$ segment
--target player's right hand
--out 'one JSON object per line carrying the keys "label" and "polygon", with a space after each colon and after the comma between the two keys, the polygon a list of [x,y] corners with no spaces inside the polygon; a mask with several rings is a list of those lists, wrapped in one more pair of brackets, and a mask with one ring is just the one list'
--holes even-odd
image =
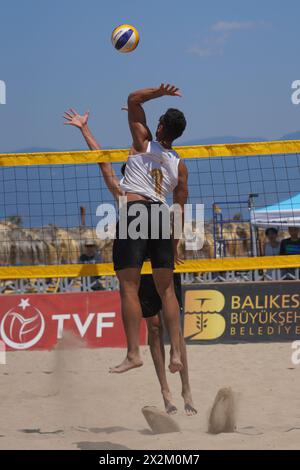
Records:
{"label": "player's right hand", "polygon": [[163,84],[163,82],[160,86],[160,91],[162,96],[174,96],[181,97],[182,95],[179,89],[173,85],[167,84]]}
{"label": "player's right hand", "polygon": [[71,125],[80,129],[87,125],[89,117],[89,112],[87,112],[83,115],[79,115],[75,110],[71,108],[69,111],[65,112],[63,117],[66,121],[63,123],[66,125]]}

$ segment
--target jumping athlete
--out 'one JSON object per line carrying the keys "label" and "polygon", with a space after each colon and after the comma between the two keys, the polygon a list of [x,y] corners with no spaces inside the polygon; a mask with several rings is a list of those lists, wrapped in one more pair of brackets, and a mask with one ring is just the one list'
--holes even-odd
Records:
{"label": "jumping athlete", "polygon": [[[177,409],[174,404],[171,392],[168,384],[165,367],[164,329],[161,314],[161,308],[162,306],[160,297],[157,292],[152,275],[142,275],[139,291],[139,298],[141,303],[143,316],[147,322],[149,344],[152,357],[156,372],[160,385],[166,411],[169,415],[177,413]],[[180,332],[181,359],[184,367],[180,370],[180,375],[182,386],[182,395],[184,402],[184,409],[186,414],[190,417],[198,413],[194,406],[189,379],[187,355],[186,346],[182,332]],[[183,309],[181,287],[181,277],[179,273],[174,273],[174,284],[176,296],[180,307],[181,313]]]}
{"label": "jumping athlete", "polygon": [[[119,230],[119,221],[113,249],[113,260],[120,286],[123,322],[127,338],[128,349],[126,359],[119,365],[110,370],[115,373],[121,373],[142,365],[139,349],[139,333],[142,310],[138,295],[142,265],[149,252],[153,271],[153,279],[162,303],[163,316],[170,338],[171,347],[169,370],[174,373],[181,370],[183,366],[181,358],[179,305],[174,290],[173,271],[179,239],[165,238],[160,225],[158,228],[159,236],[151,239],[153,225],[151,215],[153,205],[166,206],[166,197],[173,192],[173,202],[180,206],[183,214],[188,192],[187,187],[188,172],[184,163],[172,149],[172,144],[175,139],[181,136],[186,126],[186,122],[183,113],[176,109],[170,109],[160,117],[156,133],[156,141],[153,140],[146,123],[146,117],[142,105],[146,101],[164,96],[181,96],[178,88],[163,83],[160,87],[140,90],[130,94],[128,98],[128,118],[133,142],[124,177],[120,184],[110,164],[101,162],[100,167],[108,187],[116,198],[124,193],[127,198],[126,214],[127,230],[132,219],[128,213],[143,204],[148,214],[146,231],[149,236],[131,237],[128,229],[126,238],[121,238]],[[68,124],[75,125],[80,128],[90,148],[95,149],[100,148],[87,127],[88,113],[80,118],[73,109],[64,115]]]}
{"label": "jumping athlete", "polygon": [[[164,329],[161,314],[162,305],[160,297],[156,289],[152,275],[142,275],[139,290],[139,299],[141,304],[143,317],[147,323],[148,335],[148,340],[152,357],[156,372],[157,377],[159,381],[166,412],[171,415],[177,413],[177,409],[174,403],[166,375],[165,364]],[[182,395],[184,402],[184,408],[186,415],[192,416],[198,413],[194,406],[189,379],[187,353],[186,346],[182,331],[180,331],[180,336],[181,356],[183,367],[180,372],[180,376],[182,385]],[[183,314],[183,306],[181,280],[181,275],[178,273],[174,273],[174,284],[175,292],[179,305],[181,314]],[[125,176],[126,162],[121,169],[122,176]]]}

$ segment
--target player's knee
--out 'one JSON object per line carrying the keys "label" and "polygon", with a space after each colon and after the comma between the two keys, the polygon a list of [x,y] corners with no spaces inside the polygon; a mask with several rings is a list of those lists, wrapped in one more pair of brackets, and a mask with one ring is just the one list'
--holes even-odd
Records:
{"label": "player's knee", "polygon": [[161,332],[161,325],[159,321],[155,316],[147,321],[148,335],[149,333],[149,340],[156,340],[160,338]]}
{"label": "player's knee", "polygon": [[129,283],[125,284],[120,284],[120,294],[121,298],[131,297],[133,298],[138,297],[138,285],[137,285],[133,283]]}
{"label": "player's knee", "polygon": [[163,300],[173,296],[174,295],[175,295],[174,289],[172,285],[164,285],[157,287],[157,290],[160,297]]}

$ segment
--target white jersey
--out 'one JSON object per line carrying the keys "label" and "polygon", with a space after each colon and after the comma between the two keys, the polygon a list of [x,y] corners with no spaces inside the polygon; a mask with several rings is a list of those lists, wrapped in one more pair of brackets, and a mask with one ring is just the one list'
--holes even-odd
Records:
{"label": "white jersey", "polygon": [[121,181],[120,186],[121,190],[125,192],[139,194],[149,198],[154,201],[162,202],[166,202],[166,197],[174,190],[178,183],[178,166],[180,159],[177,153],[172,150],[168,150],[161,146],[159,142],[155,141],[149,141],[146,153],[129,156],[127,163],[124,177]]}
{"label": "white jersey", "polygon": [[265,245],[265,256],[278,256],[280,253],[280,244],[279,241],[275,247],[274,247],[268,242],[266,242]]}

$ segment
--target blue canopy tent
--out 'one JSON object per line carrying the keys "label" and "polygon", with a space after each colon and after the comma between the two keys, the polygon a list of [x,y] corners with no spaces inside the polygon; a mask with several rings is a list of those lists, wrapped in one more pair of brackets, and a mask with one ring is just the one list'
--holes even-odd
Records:
{"label": "blue canopy tent", "polygon": [[289,199],[267,207],[259,209],[253,209],[251,212],[251,221],[252,225],[257,226],[267,227],[271,226],[279,228],[286,228],[290,226],[296,226],[300,227],[300,193]]}

